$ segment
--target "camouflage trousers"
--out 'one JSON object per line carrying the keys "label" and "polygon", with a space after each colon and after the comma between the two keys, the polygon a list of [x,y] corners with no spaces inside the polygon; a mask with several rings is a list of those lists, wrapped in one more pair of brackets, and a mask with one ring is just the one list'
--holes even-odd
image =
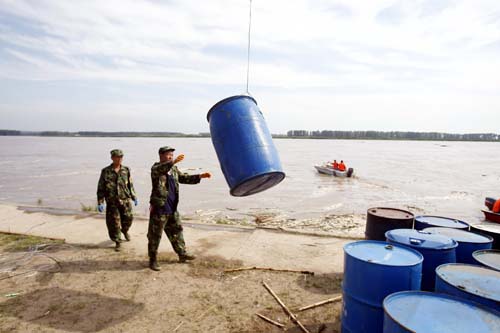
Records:
{"label": "camouflage trousers", "polygon": [[121,203],[108,203],[106,207],[106,223],[110,240],[115,241],[115,242],[120,240],[120,232],[126,233],[132,225],[133,219],[133,214],[132,205],[129,199],[125,202]]}
{"label": "camouflage trousers", "polygon": [[148,255],[151,257],[157,254],[163,231],[165,232],[175,252],[179,255],[183,255],[186,253],[184,237],[183,236],[183,230],[179,213],[175,212],[174,214],[168,214],[170,215],[151,213],[150,215],[148,231],[147,238],[148,236]]}

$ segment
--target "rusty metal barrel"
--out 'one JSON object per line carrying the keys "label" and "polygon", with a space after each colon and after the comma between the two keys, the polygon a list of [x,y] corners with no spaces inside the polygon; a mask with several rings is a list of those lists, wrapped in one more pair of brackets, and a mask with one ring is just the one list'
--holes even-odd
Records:
{"label": "rusty metal barrel", "polygon": [[414,214],[408,211],[394,208],[381,207],[369,208],[367,214],[367,218],[365,232],[365,239],[370,240],[375,240],[386,241],[385,232],[395,229],[402,229],[406,228],[411,229],[413,226],[414,218]]}

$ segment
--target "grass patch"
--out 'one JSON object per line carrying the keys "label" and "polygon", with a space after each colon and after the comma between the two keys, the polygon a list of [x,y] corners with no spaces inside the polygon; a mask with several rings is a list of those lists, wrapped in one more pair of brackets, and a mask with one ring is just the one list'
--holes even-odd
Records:
{"label": "grass patch", "polygon": [[200,257],[189,263],[190,269],[189,276],[197,277],[216,278],[220,276],[225,269],[229,269],[239,267],[241,268],[242,262],[238,260],[228,260],[221,257],[215,256],[203,256],[205,257]]}
{"label": "grass patch", "polygon": [[28,235],[14,234],[0,233],[0,247],[2,247],[4,251],[21,251],[26,250],[33,246],[43,244],[63,244],[65,240],[58,240]]}
{"label": "grass patch", "polygon": [[230,220],[222,218],[218,218],[216,221],[216,224],[223,225],[228,225],[232,224]]}
{"label": "grass patch", "polygon": [[96,212],[98,211],[96,206],[94,205],[86,205],[82,203],[80,203],[81,205],[81,210],[84,212]]}

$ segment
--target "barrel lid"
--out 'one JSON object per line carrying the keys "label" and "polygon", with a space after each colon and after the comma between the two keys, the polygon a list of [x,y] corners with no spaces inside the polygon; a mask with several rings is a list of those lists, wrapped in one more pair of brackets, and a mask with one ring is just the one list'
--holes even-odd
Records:
{"label": "barrel lid", "polygon": [[449,284],[465,292],[495,301],[500,302],[500,272],[487,268],[475,265],[453,263],[440,265],[436,269],[436,275]]}
{"label": "barrel lid", "polygon": [[489,249],[487,250],[479,250],[474,252],[472,256],[477,261],[487,267],[500,271],[500,250],[493,249]]}
{"label": "barrel lid", "polygon": [[427,232],[434,234],[443,235],[453,239],[458,242],[482,244],[483,243],[493,243],[493,238],[489,236],[474,233],[459,229],[453,228],[431,227],[432,228],[427,228],[422,231]]}
{"label": "barrel lid", "polygon": [[345,244],[344,249],[345,253],[360,260],[375,264],[393,266],[411,266],[419,264],[423,261],[423,256],[419,253],[411,249],[385,242],[377,241],[364,240]]}
{"label": "barrel lid", "polygon": [[404,291],[392,294],[386,297],[383,302],[383,307],[386,314],[396,322],[405,328],[414,332],[437,333],[463,333],[468,332],[495,333],[500,331],[500,312],[490,308],[482,306],[472,302],[449,295],[418,291]]}
{"label": "barrel lid", "polygon": [[415,220],[421,223],[429,224],[429,225],[442,227],[455,228],[461,229],[468,228],[469,224],[465,222],[455,219],[446,217],[422,215],[423,216],[419,216],[415,217]]}
{"label": "barrel lid", "polygon": [[225,103],[229,102],[236,99],[246,98],[251,99],[256,105],[257,103],[256,101],[252,96],[248,95],[234,95],[236,96],[231,96],[221,100],[211,107],[207,114],[207,121],[210,122],[210,115],[213,110],[217,108],[221,105]]}
{"label": "barrel lid", "polygon": [[403,210],[394,208],[382,207],[376,207],[368,209],[368,214],[369,214],[380,217],[390,219],[413,219],[414,217],[413,213]]}
{"label": "barrel lid", "polygon": [[497,234],[500,234],[500,224],[498,223],[482,222],[484,223],[482,223],[471,225],[471,228],[485,231]]}
{"label": "barrel lid", "polygon": [[389,241],[401,244],[415,248],[431,249],[436,250],[442,250],[451,249],[457,247],[458,243],[449,237],[442,235],[432,234],[428,232],[420,231],[412,229],[395,229],[386,232],[385,235]]}

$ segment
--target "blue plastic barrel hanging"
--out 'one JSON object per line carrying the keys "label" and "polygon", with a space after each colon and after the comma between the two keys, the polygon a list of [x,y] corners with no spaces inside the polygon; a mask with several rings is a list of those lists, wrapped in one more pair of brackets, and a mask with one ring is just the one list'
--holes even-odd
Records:
{"label": "blue plastic barrel hanging", "polygon": [[246,196],[258,193],[270,188],[281,182],[285,177],[278,154],[263,116],[254,98],[247,95],[237,95],[222,100],[217,103],[209,110],[207,117],[210,127],[211,138],[219,160],[223,174],[230,188],[230,194],[234,196]]}

